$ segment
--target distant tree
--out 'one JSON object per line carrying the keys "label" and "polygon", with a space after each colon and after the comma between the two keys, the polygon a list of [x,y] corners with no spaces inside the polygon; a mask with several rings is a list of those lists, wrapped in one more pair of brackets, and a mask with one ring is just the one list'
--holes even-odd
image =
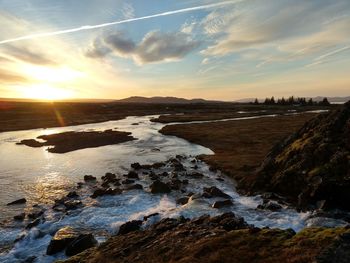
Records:
{"label": "distant tree", "polygon": [[288,98],[288,104],[291,105],[295,104],[294,96],[292,96]]}
{"label": "distant tree", "polygon": [[270,104],[273,104],[271,105],[275,104],[275,100],[273,95],[270,100]]}
{"label": "distant tree", "polygon": [[315,105],[314,104],[313,99],[311,98],[310,98],[307,103],[309,106]]}
{"label": "distant tree", "polygon": [[254,102],[255,105],[258,105],[259,103],[258,99],[256,98]]}
{"label": "distant tree", "polygon": [[284,97],[282,97],[281,101],[281,105],[286,105],[286,101]]}
{"label": "distant tree", "polygon": [[270,105],[270,99],[268,98],[266,98],[264,102],[265,105]]}
{"label": "distant tree", "polygon": [[330,104],[327,98],[325,98],[321,101],[323,102],[320,102],[320,105],[325,106],[329,106]]}

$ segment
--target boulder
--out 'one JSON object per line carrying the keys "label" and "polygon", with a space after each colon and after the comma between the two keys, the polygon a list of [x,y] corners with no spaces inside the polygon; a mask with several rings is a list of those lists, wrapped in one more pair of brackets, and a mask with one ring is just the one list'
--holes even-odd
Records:
{"label": "boulder", "polygon": [[139,179],[138,173],[134,171],[130,171],[127,175],[124,175],[128,178],[133,179]]}
{"label": "boulder", "polygon": [[133,184],[135,185],[131,185],[126,188],[128,190],[143,190],[143,186],[140,184]]}
{"label": "boulder", "polygon": [[109,188],[105,189],[99,188],[98,190],[97,188],[91,196],[91,198],[95,198],[106,195],[114,195],[121,194],[122,191],[119,189],[116,188],[112,189],[114,188]]}
{"label": "boulder", "polygon": [[88,181],[86,182],[91,181],[96,181],[97,178],[91,175],[85,175],[84,177],[84,181]]}
{"label": "boulder", "polygon": [[74,198],[79,197],[79,196],[76,191],[72,191],[68,193],[67,196],[69,198]]}
{"label": "boulder", "polygon": [[204,187],[203,197],[208,198],[214,197],[231,198],[228,194],[224,193],[223,191],[218,188],[214,186],[213,187],[205,188]]}
{"label": "boulder", "polygon": [[259,207],[256,208],[260,209],[274,211],[278,211],[282,209],[282,206],[275,202],[269,201],[268,201],[264,203],[257,206]]}
{"label": "boulder", "polygon": [[41,222],[40,218],[38,218],[33,221],[27,224],[26,229],[30,229],[36,226]]}
{"label": "boulder", "polygon": [[123,235],[128,233],[131,232],[139,230],[142,224],[142,221],[140,220],[134,220],[125,223],[120,226],[119,230],[118,235]]}
{"label": "boulder", "polygon": [[189,199],[189,197],[182,197],[176,200],[177,205],[178,204],[184,205],[188,203]]}
{"label": "boulder", "polygon": [[196,178],[202,178],[205,176],[201,173],[197,172],[194,172],[188,175],[191,177]]}
{"label": "boulder", "polygon": [[92,234],[81,234],[71,242],[68,245],[65,251],[65,254],[68,256],[73,256],[85,250],[95,246],[97,245],[97,241],[96,240]]}
{"label": "boulder", "polygon": [[25,213],[21,213],[21,214],[16,215],[12,218],[14,218],[14,220],[19,221],[23,221],[25,217]]}
{"label": "boulder", "polygon": [[24,198],[22,198],[17,200],[16,200],[7,204],[7,206],[13,205],[22,204],[26,203],[28,201]]}
{"label": "boulder", "polygon": [[106,173],[105,175],[101,177],[102,180],[106,182],[111,182],[115,180],[116,179],[116,175],[112,173]]}
{"label": "boulder", "polygon": [[46,254],[48,255],[52,255],[64,250],[72,241],[76,239],[79,235],[73,228],[69,227],[66,227],[59,229],[55,234],[51,240],[47,248]]}
{"label": "boulder", "polygon": [[141,167],[140,163],[136,162],[136,163],[131,164],[131,168],[132,168],[136,170],[138,170],[142,169],[142,165]]}
{"label": "boulder", "polygon": [[34,219],[38,218],[42,215],[44,214],[44,210],[42,209],[36,209],[34,210],[29,213],[28,214],[28,218],[30,219]]}
{"label": "boulder", "polygon": [[214,202],[212,206],[213,208],[217,208],[217,209],[228,206],[232,206],[233,204],[233,203],[230,199],[226,199],[228,200],[218,201]]}
{"label": "boulder", "polygon": [[155,181],[150,185],[151,193],[155,194],[158,193],[169,193],[171,192],[171,188],[166,184],[158,180]]}
{"label": "boulder", "polygon": [[76,209],[81,206],[82,206],[82,202],[79,200],[69,200],[65,202],[64,203],[65,208],[66,206],[66,210],[72,210]]}
{"label": "boulder", "polygon": [[123,184],[131,184],[135,183],[135,180],[130,179],[126,179],[121,182]]}

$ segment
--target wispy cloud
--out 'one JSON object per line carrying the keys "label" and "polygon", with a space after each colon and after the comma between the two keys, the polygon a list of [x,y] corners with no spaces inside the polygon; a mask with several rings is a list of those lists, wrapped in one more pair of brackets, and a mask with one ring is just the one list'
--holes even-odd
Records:
{"label": "wispy cloud", "polygon": [[88,30],[91,30],[115,25],[128,23],[143,20],[173,15],[190,12],[201,10],[210,9],[222,6],[237,3],[243,0],[234,0],[232,1],[226,1],[213,4],[202,5],[198,6],[181,9],[169,11],[151,15],[133,18],[117,21],[100,24],[94,25],[86,25],[79,27],[68,29],[49,32],[40,33],[32,34],[14,38],[4,40],[0,41],[0,45],[13,42],[24,40],[39,38],[58,35],[66,34],[71,33]]}

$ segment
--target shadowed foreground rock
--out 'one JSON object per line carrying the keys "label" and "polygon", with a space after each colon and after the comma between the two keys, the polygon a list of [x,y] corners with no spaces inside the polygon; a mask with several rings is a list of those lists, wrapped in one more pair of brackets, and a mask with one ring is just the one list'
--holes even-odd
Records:
{"label": "shadowed foreground rock", "polygon": [[113,237],[98,247],[90,249],[65,261],[70,263],[87,262],[105,263],[110,262],[166,262],[195,263],[218,262],[222,263],[231,262],[243,263],[260,262],[296,262],[300,263],[319,262],[326,263],[333,256],[332,247],[336,248],[338,253],[343,255],[342,260],[350,260],[348,253],[344,251],[349,247],[348,237],[350,230],[343,228],[324,229],[320,228],[312,228],[306,229],[297,234],[293,230],[261,229],[249,226],[240,218],[235,217],[234,213],[228,213],[215,217],[203,216],[197,219],[189,220],[184,218],[174,219],[164,219],[144,231],[135,231]]}
{"label": "shadowed foreground rock", "polygon": [[258,173],[257,179],[252,185],[253,190],[258,191],[269,191],[277,193],[287,197],[299,207],[306,210],[311,209],[332,209],[336,208],[350,210],[350,139],[350,102],[348,102],[341,108],[326,114],[322,114],[307,122],[299,131],[292,135],[284,141],[274,147],[263,163]]}

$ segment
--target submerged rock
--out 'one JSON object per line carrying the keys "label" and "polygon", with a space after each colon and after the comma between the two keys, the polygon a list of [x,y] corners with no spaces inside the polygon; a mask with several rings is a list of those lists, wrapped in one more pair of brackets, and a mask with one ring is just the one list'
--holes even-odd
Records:
{"label": "submerged rock", "polygon": [[38,225],[40,225],[38,224],[42,221],[40,220],[42,219],[38,218],[33,221],[27,224],[26,229],[30,229]]}
{"label": "submerged rock", "polygon": [[184,205],[187,204],[190,198],[191,197],[182,197],[176,200],[177,205],[178,204]]}
{"label": "submerged rock", "polygon": [[84,177],[84,181],[88,181],[86,182],[91,181],[96,181],[97,179],[97,178],[91,175],[85,175]]}
{"label": "submerged rock", "polygon": [[138,173],[137,173],[134,171],[130,171],[126,176],[127,178],[134,179],[139,179]]}
{"label": "submerged rock", "polygon": [[22,204],[26,203],[28,201],[24,198],[22,198],[17,200],[16,200],[7,204],[7,206],[13,205]]}
{"label": "submerged rock", "polygon": [[92,193],[91,198],[95,198],[106,195],[115,195],[120,194],[123,192],[119,189],[116,188],[112,189],[114,188],[110,188],[104,189],[100,188],[96,190],[95,190],[93,194]]}
{"label": "submerged rock", "polygon": [[133,184],[135,185],[131,185],[126,188],[128,190],[143,190],[143,186],[140,184]]}
{"label": "submerged rock", "polygon": [[228,194],[224,193],[223,191],[218,188],[214,186],[212,187],[206,188],[203,188],[203,197],[208,198],[214,197],[231,198]]}
{"label": "submerged rock", "polygon": [[171,188],[166,184],[158,180],[155,181],[150,185],[151,193],[155,193],[153,194],[160,193],[169,193],[171,192]]}
{"label": "submerged rock", "polygon": [[261,209],[273,211],[278,211],[282,209],[282,206],[275,202],[269,201],[267,201],[262,204],[258,205],[258,207],[256,208]]}
{"label": "submerged rock", "polygon": [[233,204],[233,202],[231,200],[227,199],[228,200],[218,201],[214,202],[212,206],[214,208],[220,208],[228,206],[232,206]]}

